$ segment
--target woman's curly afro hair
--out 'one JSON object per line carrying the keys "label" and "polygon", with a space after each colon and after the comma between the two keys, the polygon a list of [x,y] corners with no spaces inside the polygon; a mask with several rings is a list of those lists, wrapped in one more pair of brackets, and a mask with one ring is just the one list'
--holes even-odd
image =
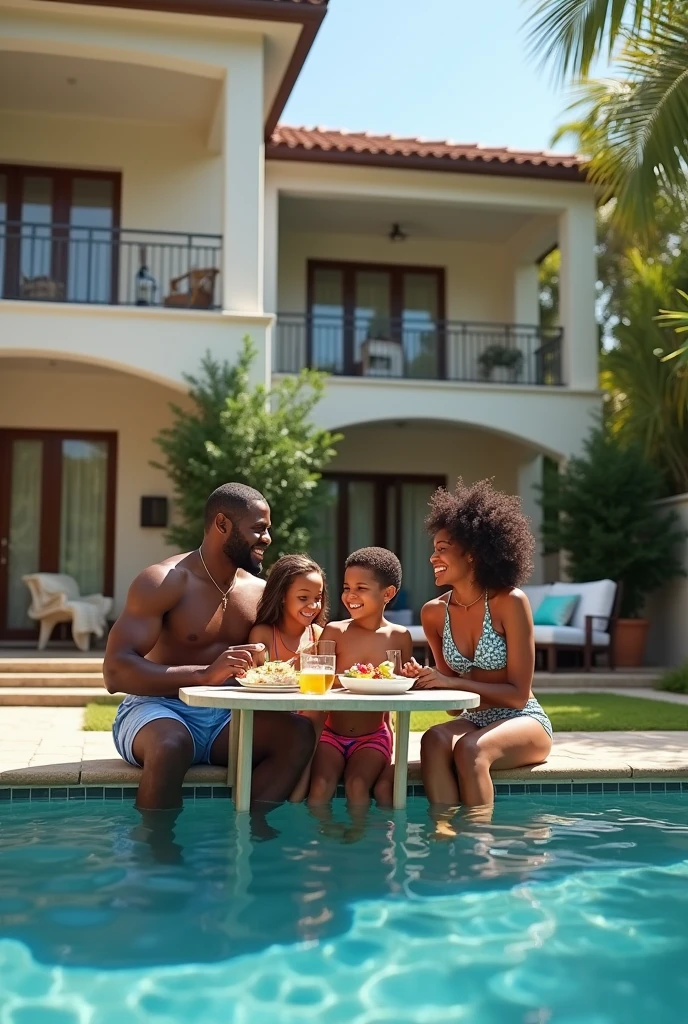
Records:
{"label": "woman's curly afro hair", "polygon": [[520,499],[494,489],[490,480],[482,480],[468,488],[459,477],[453,494],[441,487],[435,492],[430,502],[430,511],[425,521],[427,532],[432,536],[441,530],[447,530],[454,541],[473,557],[476,582],[486,590],[497,590],[521,586],[529,577],[533,567],[534,540],[527,519],[521,510]]}

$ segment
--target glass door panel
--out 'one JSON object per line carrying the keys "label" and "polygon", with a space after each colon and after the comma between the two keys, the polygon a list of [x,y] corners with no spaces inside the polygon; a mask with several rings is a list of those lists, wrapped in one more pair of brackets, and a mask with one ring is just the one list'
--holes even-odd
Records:
{"label": "glass door panel", "polygon": [[312,280],[311,331],[311,361],[315,368],[341,374],[344,368],[344,284],[343,273],[340,269],[320,267],[315,269]]}
{"label": "glass door panel", "polygon": [[[392,324],[391,277],[388,271],[378,271],[360,270],[355,273],[354,345],[354,364],[367,364],[374,359],[374,346],[369,345],[372,340],[392,341]],[[367,365],[362,370],[366,371]]]}
{"label": "glass door panel", "polygon": [[22,439],[12,441],[10,448],[10,460],[9,529],[7,541],[7,604],[6,625],[8,629],[16,630],[35,628],[27,614],[30,603],[29,591],[22,579],[24,575],[38,572],[40,565],[41,520],[43,441]]}
{"label": "glass door panel", "polygon": [[[28,175],[23,178],[22,187],[20,252],[20,296],[30,298],[45,298],[52,286],[52,239],[53,179],[49,176]],[[43,282],[36,282],[37,278],[43,278]]]}
{"label": "glass door panel", "polygon": [[7,190],[7,175],[0,172],[0,295],[4,295],[5,267],[5,258],[7,241],[8,227]]}
{"label": "glass door panel", "polygon": [[435,488],[433,483],[402,483],[400,487],[401,493],[401,546],[397,551],[402,563],[404,580],[403,587],[409,599],[409,604],[414,613],[414,622],[420,622],[420,610],[423,604],[436,594],[433,575],[429,561],[431,550],[430,540],[425,532],[423,524],[428,511],[428,502]]}
{"label": "glass door panel", "polygon": [[349,481],[348,486],[348,510],[349,514],[347,551],[349,553],[362,547],[370,546],[375,544],[375,486],[373,482],[363,481]]}
{"label": "glass door panel", "polygon": [[112,229],[114,225],[114,182],[108,179],[75,177],[72,182],[67,295],[68,301],[109,303],[112,299]]}
{"label": "glass door panel", "polygon": [[403,297],[402,326],[403,344],[408,377],[437,379],[439,370],[439,360],[437,324],[439,317],[438,275],[418,272],[405,272],[403,276]]}
{"label": "glass door panel", "polygon": [[311,541],[311,555],[325,572],[332,615],[338,617],[339,597],[341,591],[339,557],[337,537],[339,483],[331,480],[320,480],[318,487],[324,499],[318,506],[318,524],[313,533]]}
{"label": "glass door panel", "polygon": [[62,440],[62,451],[60,528],[59,571],[75,578],[83,595],[104,592],[105,562],[108,447],[106,441]]}

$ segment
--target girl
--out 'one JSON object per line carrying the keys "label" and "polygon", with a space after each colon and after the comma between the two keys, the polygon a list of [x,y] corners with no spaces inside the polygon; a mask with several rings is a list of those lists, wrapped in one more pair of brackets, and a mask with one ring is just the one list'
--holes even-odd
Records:
{"label": "girl", "polygon": [[294,661],[302,650],[319,639],[327,616],[327,594],[324,574],[318,564],[305,555],[295,554],[282,556],[271,568],[258,608],[256,622],[249,635],[249,643],[262,643],[266,647],[269,660]]}

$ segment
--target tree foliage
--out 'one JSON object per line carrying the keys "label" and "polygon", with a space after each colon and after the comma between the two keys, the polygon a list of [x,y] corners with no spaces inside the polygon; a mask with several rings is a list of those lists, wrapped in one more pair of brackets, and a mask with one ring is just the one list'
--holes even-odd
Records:
{"label": "tree foliage", "polygon": [[253,486],[264,494],[271,507],[273,542],[266,555],[266,564],[270,564],[282,553],[307,551],[324,492],[317,485],[323,470],[335,454],[335,446],[341,437],[313,426],[310,417],[323,392],[324,375],[305,369],[298,376],[285,378],[270,390],[260,385],[250,388],[250,369],[258,352],[247,338],[235,366],[214,361],[208,354],[203,359],[199,376],[187,376],[191,409],[172,404],[173,426],[161,431],[156,441],[165,459],[161,467],[173,482],[177,515],[167,540],[184,551],[198,546],[203,536],[204,505],[210,493],[221,484],[232,480]]}
{"label": "tree foliage", "polygon": [[687,534],[679,527],[676,513],[661,510],[655,503],[662,494],[661,476],[645,459],[637,447],[620,445],[613,434],[600,425],[592,431],[585,444],[583,457],[570,459],[559,479],[558,486],[543,493],[543,528],[545,545],[549,548],[566,551],[568,572],[574,583],[608,578],[622,584],[622,615],[636,617],[641,614],[646,597],[665,582],[683,574],[678,549]]}

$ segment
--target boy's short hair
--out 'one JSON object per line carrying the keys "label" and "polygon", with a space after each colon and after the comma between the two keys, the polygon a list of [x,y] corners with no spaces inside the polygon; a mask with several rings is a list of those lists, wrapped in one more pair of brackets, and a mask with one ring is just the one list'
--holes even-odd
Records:
{"label": "boy's short hair", "polygon": [[350,554],[346,560],[344,568],[357,567],[369,569],[373,574],[377,582],[383,587],[394,586],[398,592],[401,586],[402,578],[402,568],[398,557],[391,551],[385,548],[373,546],[362,548]]}

